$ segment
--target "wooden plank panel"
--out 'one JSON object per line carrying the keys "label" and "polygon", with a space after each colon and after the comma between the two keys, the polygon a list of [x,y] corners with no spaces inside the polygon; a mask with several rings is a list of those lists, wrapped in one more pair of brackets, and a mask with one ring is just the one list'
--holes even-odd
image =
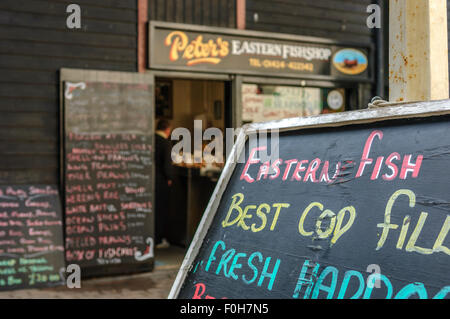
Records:
{"label": "wooden plank panel", "polygon": [[[80,6],[87,5],[94,5],[98,7],[112,8],[129,9],[133,9],[137,10],[137,1],[135,0],[94,0],[96,1],[88,0],[77,0],[76,3],[80,5]],[[61,2],[67,4],[74,3],[74,1],[73,0],[50,0],[53,2]]]}
{"label": "wooden plank panel", "polygon": [[228,15],[227,26],[230,28],[236,28],[236,17],[237,11],[236,13],[237,8],[236,5],[236,1],[227,1],[228,9]]}
{"label": "wooden plank panel", "polygon": [[9,141],[25,141],[52,142],[56,143],[58,139],[58,132],[57,128],[16,128],[12,131],[10,128],[6,128],[0,127],[0,136],[2,141],[6,140]]}
{"label": "wooden plank panel", "polygon": [[58,81],[58,77],[56,72],[46,71],[21,70],[4,68],[0,67],[0,82],[15,83],[25,83],[56,84]]}
{"label": "wooden plank panel", "polygon": [[174,12],[174,4],[175,0],[166,0],[165,3],[165,17],[166,21],[171,22],[176,22]]}
{"label": "wooden plank panel", "polygon": [[123,71],[137,71],[137,0],[76,0],[82,9],[82,30],[67,30],[65,8],[72,0],[1,0],[0,5],[0,167],[0,184],[31,183],[59,183],[59,69],[63,67]]}
{"label": "wooden plank panel", "polygon": [[148,0],[148,14],[149,20],[156,20],[156,1],[154,0]]}
{"label": "wooden plank panel", "polygon": [[[2,25],[0,29],[0,39],[20,40],[29,41],[34,41],[50,43],[67,44],[80,44],[88,46],[111,48],[119,48],[136,49],[137,45],[137,38],[133,35],[119,35],[105,34],[99,35],[94,33],[80,32],[68,32],[68,30],[55,30],[43,28],[31,28],[22,26]],[[38,39],[36,36],[37,32],[39,35]]]}
{"label": "wooden plank panel", "polygon": [[3,169],[39,169],[43,168],[48,169],[58,169],[59,162],[56,154],[43,155],[39,154],[27,155],[16,155],[18,154],[11,155],[7,155],[3,154],[0,158],[0,167]]}
{"label": "wooden plank panel", "polygon": [[185,11],[185,0],[174,0],[174,10],[175,14],[174,17],[174,21],[178,23],[184,23]]}
{"label": "wooden plank panel", "polygon": [[56,143],[40,142],[20,142],[20,143],[13,141],[3,141],[3,139],[0,143],[0,154],[5,155],[26,155],[41,154],[48,155],[57,156],[58,152],[59,152],[59,148]]}
{"label": "wooden plank panel", "polygon": [[172,22],[210,26],[217,26],[235,28],[235,0],[169,0],[165,1],[161,0],[149,0],[149,15],[151,20],[165,21]]}
{"label": "wooden plank panel", "polygon": [[[62,16],[67,17],[66,9],[69,3],[59,2],[41,1],[19,0],[2,0],[0,3],[0,10],[3,10],[27,13],[25,12],[38,13],[46,15]],[[81,9],[82,16],[82,20],[87,19],[94,19],[127,22],[136,23],[136,9],[99,7],[95,5],[95,1],[88,4],[79,4]]]}
{"label": "wooden plank panel", "polygon": [[185,5],[184,9],[185,19],[184,23],[190,24],[194,24],[193,11],[194,2],[191,0],[184,0]]}
{"label": "wooden plank panel", "polygon": [[136,51],[132,49],[106,48],[98,47],[91,47],[87,48],[86,46],[73,44],[74,45],[64,45],[44,43],[9,40],[4,40],[0,42],[0,53],[7,54],[23,54],[32,53],[36,56],[42,56],[63,57],[77,59],[87,59],[107,61],[117,61],[135,63],[136,61]]}
{"label": "wooden plank panel", "polygon": [[50,96],[57,97],[59,93],[58,89],[56,85],[27,84],[17,83],[2,83],[0,86],[0,98],[7,97],[12,97],[23,98],[23,96],[32,97],[43,98],[47,98]]}
{"label": "wooden plank panel", "polygon": [[[332,38],[340,40],[369,43],[373,41],[373,31],[367,28],[366,23],[367,15],[366,10],[367,6],[371,2],[366,0],[357,2],[346,0],[333,1],[329,0],[317,0],[313,1],[301,0],[247,0],[246,24],[248,29],[313,36]],[[259,17],[259,21],[255,22],[253,17],[256,12]]]}
{"label": "wooden plank panel", "polygon": [[21,112],[2,112],[2,114],[0,117],[0,126],[6,128],[10,127],[11,128],[21,127],[22,128],[56,128],[58,125],[58,120],[56,114],[52,113],[48,113],[34,112],[36,113],[28,112],[27,113]]}
{"label": "wooden plank panel", "polygon": [[[366,8],[372,2],[367,0],[356,1],[348,0],[317,0],[313,1],[307,0],[273,0],[271,2],[273,7],[279,4],[288,4],[293,6],[304,7],[311,7],[320,8],[326,10],[331,10],[349,12],[365,12]],[[261,0],[247,0],[247,5],[258,5]]]}
{"label": "wooden plank panel", "polygon": [[[281,14],[272,13],[268,12],[259,12],[259,22],[255,25],[268,23],[277,24],[283,26],[288,26],[299,28],[306,28],[322,30],[327,30],[335,32],[352,33],[370,36],[372,35],[372,31],[364,25],[360,25],[343,21],[327,20],[325,24],[323,19],[317,18],[299,19],[299,17]],[[251,23],[248,25],[252,25]]]}
{"label": "wooden plank panel", "polygon": [[57,185],[59,184],[58,169],[52,168],[27,169],[13,170],[12,169],[6,170],[0,168],[0,184],[6,185],[17,184],[52,184]]}
{"label": "wooden plank panel", "polygon": [[212,25],[211,7],[211,1],[209,0],[203,0],[203,17],[204,25]]}
{"label": "wooden plank panel", "polygon": [[263,23],[265,24],[259,24],[257,30],[260,31],[273,32],[291,34],[299,34],[301,35],[318,37],[329,38],[344,41],[349,41],[362,43],[366,44],[371,42],[367,36],[361,36],[356,34],[352,34],[351,37],[348,33],[338,32],[334,32],[323,30],[304,28],[301,29],[301,33],[299,33],[299,29],[296,27],[288,26],[284,26],[273,24]]}
{"label": "wooden plank panel", "polygon": [[345,20],[349,22],[354,22],[365,26],[367,16],[365,9],[358,11],[330,10],[326,8],[320,8],[309,5],[310,6],[288,4],[278,1],[276,5],[273,5],[273,1],[261,0],[256,1],[247,1],[247,10],[251,12],[271,12],[281,14],[288,16],[307,17],[319,18],[340,21]]}
{"label": "wooden plank panel", "polygon": [[217,25],[219,26],[223,26],[224,18],[224,17],[226,13],[222,11],[223,7],[223,0],[217,0],[217,6],[216,10],[217,14]]}
{"label": "wooden plank panel", "polygon": [[193,15],[193,19],[195,24],[199,24],[199,25],[203,24],[202,7],[202,0],[193,0],[193,10],[194,8]]}
{"label": "wooden plank panel", "polygon": [[156,20],[162,21],[166,21],[166,12],[165,5],[166,7],[165,0],[154,0],[156,3]]}
{"label": "wooden plank panel", "polygon": [[[43,27],[52,29],[69,31],[66,25],[66,15],[54,16],[35,13],[12,12],[0,10],[0,24],[33,27]],[[82,28],[83,31],[90,32],[110,34],[133,35],[137,35],[137,28],[135,23],[129,23],[105,21],[87,19],[83,19]]]}
{"label": "wooden plank panel", "polygon": [[59,109],[57,97],[55,95],[52,99],[51,97],[45,98],[30,98],[25,96],[21,98],[13,97],[1,97],[0,109],[0,113],[5,112],[38,112],[55,113],[55,118]]}
{"label": "wooden plank panel", "polygon": [[219,0],[210,0],[211,5],[210,6],[211,25],[214,26],[219,26]]}
{"label": "wooden plank panel", "polygon": [[137,64],[124,61],[115,61],[75,59],[70,57],[62,57],[40,56],[36,58],[32,51],[20,55],[16,54],[9,54],[0,52],[0,67],[9,68],[7,67],[16,68],[25,68],[31,70],[49,70],[56,73],[60,68],[67,67],[71,68],[92,69],[124,71],[135,71]]}

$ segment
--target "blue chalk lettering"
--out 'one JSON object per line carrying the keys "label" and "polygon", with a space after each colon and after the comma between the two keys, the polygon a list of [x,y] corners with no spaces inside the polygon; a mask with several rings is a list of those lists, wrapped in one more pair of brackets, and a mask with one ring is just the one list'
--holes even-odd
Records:
{"label": "blue chalk lettering", "polygon": [[434,299],[444,299],[450,292],[450,286],[447,286],[445,287],[432,298]]}
{"label": "blue chalk lettering", "polygon": [[214,257],[216,251],[219,246],[221,246],[224,251],[226,247],[224,242],[222,241],[217,241],[212,250],[206,266],[205,269],[206,272],[208,272],[212,262],[217,259]]}
{"label": "blue chalk lettering", "polygon": [[363,293],[364,292],[365,284],[364,278],[362,274],[361,273],[357,271],[351,270],[352,271],[347,271],[344,276],[340,291],[338,295],[337,299],[344,299],[350,280],[352,277],[356,277],[359,281],[359,288],[353,296],[348,299],[359,299]]}
{"label": "blue chalk lettering", "polygon": [[424,284],[419,282],[415,282],[417,283],[412,283],[402,288],[397,294],[394,299],[408,299],[412,296],[416,294],[418,295],[420,299],[428,299],[428,295],[426,290]]}
{"label": "blue chalk lettering", "polygon": [[237,262],[239,258],[248,256],[244,253],[237,253],[234,257],[228,275],[229,277],[230,275],[233,279],[238,280],[238,277],[234,272],[235,269],[239,269],[242,268],[242,264],[238,264]]}
{"label": "blue chalk lettering", "polygon": [[391,299],[393,294],[393,288],[392,284],[388,278],[384,275],[376,273],[374,273],[368,277],[368,280],[366,289],[363,296],[363,299],[370,299],[373,290],[375,286],[375,282],[378,280],[384,282],[388,290],[385,299]]}
{"label": "blue chalk lettering", "polygon": [[310,279],[306,279],[306,276],[310,267],[310,262],[309,260],[305,260],[299,276],[293,296],[293,298],[297,299],[298,298],[300,293],[303,286],[304,284],[307,287],[305,292],[304,299],[308,299],[313,286],[315,281],[316,281],[317,275],[320,265],[321,264],[316,263],[312,272],[311,277]]}
{"label": "blue chalk lettering", "polygon": [[225,278],[226,277],[229,278],[229,273],[227,270],[227,264],[231,259],[235,253],[237,251],[234,249],[230,249],[223,254],[216,271],[216,275],[220,275],[219,274],[223,266]]}
{"label": "blue chalk lettering", "polygon": [[265,262],[263,272],[262,270],[260,278],[258,282],[258,286],[261,287],[263,282],[265,278],[270,278],[270,280],[267,290],[272,290],[273,285],[278,271],[281,260],[277,259],[276,263],[272,272],[273,273],[269,273],[268,270],[272,258],[268,257]]}
{"label": "blue chalk lettering", "polygon": [[252,278],[249,280],[247,280],[245,275],[242,276],[244,283],[249,284],[253,283],[256,279],[258,274],[258,270],[257,267],[252,264],[253,259],[257,257],[260,263],[262,263],[263,259],[263,255],[259,252],[255,252],[249,257],[248,262],[248,267],[252,269],[254,274]]}
{"label": "blue chalk lettering", "polygon": [[[339,271],[334,267],[330,266],[327,266],[321,273],[315,286],[312,294],[311,299],[317,299],[320,291],[325,291],[327,294],[327,299],[332,299],[336,288],[338,275]],[[323,283],[324,279],[329,275],[327,274],[332,274],[332,278],[330,286],[327,286],[323,285]]]}

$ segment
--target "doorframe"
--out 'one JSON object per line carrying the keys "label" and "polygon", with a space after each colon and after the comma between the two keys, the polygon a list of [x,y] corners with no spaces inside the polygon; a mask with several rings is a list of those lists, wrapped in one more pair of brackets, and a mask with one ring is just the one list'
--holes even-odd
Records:
{"label": "doorframe", "polygon": [[204,73],[194,72],[181,72],[177,71],[155,70],[149,70],[145,73],[153,77],[154,83],[156,83],[156,78],[175,79],[198,80],[207,80],[216,81],[231,82],[231,86],[232,90],[231,95],[231,107],[232,121],[231,123],[234,128],[240,127],[241,125],[240,116],[241,112],[240,107],[240,99],[241,83],[242,76],[231,74]]}

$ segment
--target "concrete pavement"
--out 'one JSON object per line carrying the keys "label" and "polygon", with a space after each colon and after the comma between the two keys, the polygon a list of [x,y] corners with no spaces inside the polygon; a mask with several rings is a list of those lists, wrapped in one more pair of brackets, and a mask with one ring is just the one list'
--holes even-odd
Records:
{"label": "concrete pavement", "polygon": [[52,288],[20,290],[3,292],[0,292],[0,299],[156,299],[167,298],[184,256],[185,250],[178,247],[170,247],[169,249],[163,250],[158,250],[155,252],[156,260],[153,272],[125,276],[100,278],[85,280],[81,280],[81,289],[70,289],[64,286]]}

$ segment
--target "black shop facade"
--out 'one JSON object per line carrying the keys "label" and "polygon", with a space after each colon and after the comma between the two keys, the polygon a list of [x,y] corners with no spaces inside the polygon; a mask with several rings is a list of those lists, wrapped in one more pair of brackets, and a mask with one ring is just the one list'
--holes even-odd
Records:
{"label": "black shop facade", "polygon": [[[61,270],[72,265],[79,266],[83,277],[90,277],[152,271],[158,253],[155,249],[154,235],[156,206],[154,152],[156,124],[161,119],[169,119],[173,128],[187,128],[193,137],[197,129],[219,128],[222,132],[250,123],[354,110],[366,105],[372,95],[373,75],[373,47],[322,39],[280,34],[156,22],[149,22],[148,66],[145,72],[127,72],[63,67],[59,71],[59,107],[58,140],[51,136],[59,145],[59,179],[58,183],[0,187],[1,218],[11,220],[2,224],[11,240],[3,242],[2,251],[4,255],[3,267],[9,267],[0,278],[0,290],[33,287],[44,287],[66,284]],[[177,154],[184,160],[173,164],[176,173],[170,193],[170,205],[166,208],[168,221],[167,238],[171,245],[186,249],[190,244],[223,168],[223,163],[208,163],[185,160],[195,158],[196,154]],[[30,270],[20,263],[20,256],[25,256],[22,261],[34,267]],[[25,222],[30,217],[33,223]]]}
{"label": "black shop facade", "polygon": [[[155,176],[154,153],[156,128],[159,120],[168,119],[173,128],[186,128],[192,138],[214,127],[225,133],[227,128],[240,128],[243,124],[355,110],[366,104],[372,95],[373,73],[373,47],[323,39],[231,29],[198,26],[151,21],[149,25],[148,52],[148,66],[145,72],[125,72],[67,69],[60,70],[61,130],[61,194],[65,221],[64,234],[66,264],[79,264],[85,276],[111,275],[152,270],[155,263],[155,207],[159,204],[155,195]],[[191,151],[171,155],[182,160],[171,162],[175,173],[169,196],[169,205],[166,209],[166,237],[171,245],[186,249],[192,240],[225,163],[206,161],[202,156],[197,160],[196,145],[192,145]],[[204,140],[201,146],[200,152],[212,141]]]}
{"label": "black shop facade", "polygon": [[[238,128],[244,124],[354,110],[368,104],[372,95],[373,75],[373,47],[325,39],[281,34],[170,23],[151,21],[149,25],[148,73],[155,79],[155,121],[164,118],[170,120],[174,128],[180,127],[188,128],[193,138],[196,123],[201,123],[202,132],[212,127],[218,128],[224,132],[226,128]],[[185,162],[176,166],[178,180],[173,184],[171,197],[178,199],[172,202],[169,211],[169,241],[186,247],[193,237],[220,174],[223,165],[213,165],[201,163],[189,164]],[[186,154],[176,154],[181,158],[186,159]],[[187,154],[191,160],[196,154]],[[204,141],[204,147],[211,141]]]}

